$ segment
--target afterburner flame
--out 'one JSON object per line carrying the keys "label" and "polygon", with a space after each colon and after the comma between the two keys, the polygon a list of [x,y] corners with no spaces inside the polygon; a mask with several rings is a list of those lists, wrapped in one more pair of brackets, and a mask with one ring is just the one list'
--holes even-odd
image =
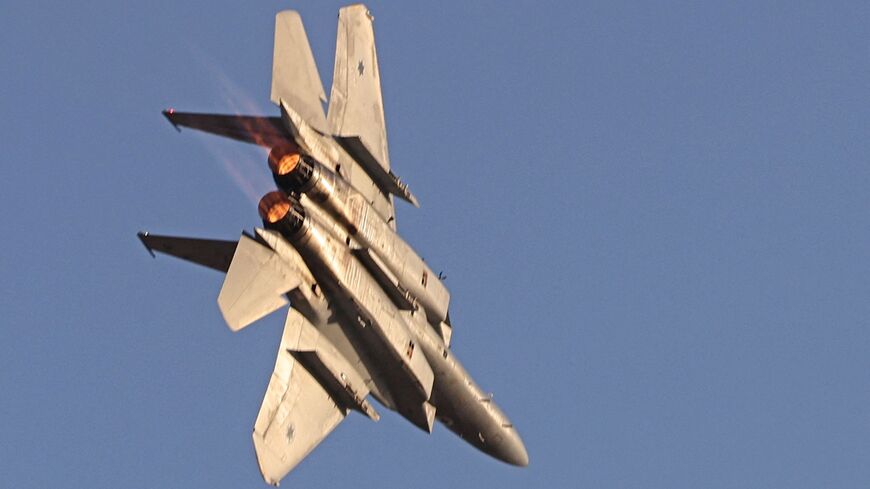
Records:
{"label": "afterburner flame", "polygon": [[279,162],[275,171],[279,175],[285,175],[293,171],[296,167],[300,159],[300,155],[297,153],[294,153],[283,156]]}
{"label": "afterburner flame", "polygon": [[258,209],[260,217],[265,221],[269,223],[273,223],[277,222],[285,217],[291,208],[291,203],[287,197],[280,191],[272,191],[263,196],[259,203]]}
{"label": "afterburner flame", "polygon": [[301,157],[297,147],[289,144],[274,147],[270,152],[268,160],[272,172],[277,175],[285,175],[291,173],[297,166]]}

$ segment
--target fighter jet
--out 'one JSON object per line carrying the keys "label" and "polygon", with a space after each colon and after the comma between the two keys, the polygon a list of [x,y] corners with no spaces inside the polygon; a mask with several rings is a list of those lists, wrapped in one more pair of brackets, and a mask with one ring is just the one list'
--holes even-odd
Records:
{"label": "fighter jet", "polygon": [[226,273],[217,304],[229,328],[236,332],[289,304],[274,369],[252,432],[258,465],[266,483],[276,485],[353,410],[377,422],[379,415],[369,398],[401,415],[417,427],[431,433],[435,419],[479,450],[509,464],[527,466],[529,458],[516,428],[451,353],[450,294],[441,279],[396,231],[394,197],[419,205],[407,186],[391,171],[371,12],[362,4],[340,8],[333,82],[325,116],[322,103],[328,101],[298,12],[284,10],[276,15],[271,100],[280,110],[280,116],[221,115],[164,111],[165,117],[177,128],[186,127],[268,148],[268,162],[277,189],[263,196],[257,208],[263,225],[233,241],[187,238],[138,233],[147,250],[175,256]]}

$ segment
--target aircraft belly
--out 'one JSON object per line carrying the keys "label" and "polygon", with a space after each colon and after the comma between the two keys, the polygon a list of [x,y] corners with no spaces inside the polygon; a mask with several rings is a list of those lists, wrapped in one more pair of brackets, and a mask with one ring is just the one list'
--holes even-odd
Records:
{"label": "aircraft belly", "polygon": [[[302,191],[300,202],[306,210],[311,212],[339,241],[343,241],[354,248],[356,252],[365,252],[372,258],[365,262],[371,272],[379,278],[387,278],[387,284],[381,279],[381,285],[392,291],[398,290],[399,295],[408,294],[426,309],[427,317],[435,324],[446,319],[449,302],[449,293],[441,281],[436,279],[434,273],[406,241],[400,237],[390,225],[378,216],[371,206],[357,190],[352,188],[332,171],[315,161],[307,161],[306,165],[311,176],[302,184],[291,179],[280,180],[279,185],[286,191]],[[400,307],[404,307],[401,301],[397,303]]]}
{"label": "aircraft belly", "polygon": [[449,429],[476,448],[505,462],[515,465],[524,466],[528,464],[528,456],[519,435],[508,418],[492,400],[491,394],[485,394],[473,380],[463,366],[447,348],[434,330],[423,325],[413,328],[419,344],[435,373],[435,380],[431,402],[437,410],[437,418]]}
{"label": "aircraft belly", "polygon": [[312,220],[306,237],[298,241],[296,245],[332,303],[343,311],[344,315],[356,319],[354,326],[373,351],[371,357],[379,359],[378,365],[369,365],[383,372],[396,372],[396,365],[404,375],[392,376],[391,393],[398,404],[412,403],[418,405],[430,398],[434,375],[424,355],[414,354],[415,347],[413,337],[403,319],[397,315],[396,308],[371,276],[345,246],[327,233],[324,227]]}
{"label": "aircraft belly", "polygon": [[378,358],[370,348],[366,348],[351,322],[342,315],[334,315],[331,321],[323,326],[318,328],[323,336],[327,338],[346,359],[366,378],[366,382],[373,396],[383,405],[389,409],[395,409],[395,404],[387,389],[387,383],[378,370],[372,367],[374,363],[373,358]]}
{"label": "aircraft belly", "polygon": [[474,381],[449,350],[452,329],[449,312],[450,292],[417,251],[396,232],[394,196],[420,207],[407,185],[391,170],[371,12],[361,3],[340,9],[333,81],[327,114],[322,113],[325,92],[298,12],[284,11],[276,14],[271,99],[280,109],[280,117],[186,113],[168,109],[162,113],[176,129],[189,128],[265,147],[277,189],[264,195],[257,206],[264,228],[243,234],[237,242],[138,234],[148,251],[172,255],[226,273],[217,304],[228,326],[235,332],[290,303],[274,367],[252,433],[254,449],[265,482],[276,485],[354,410],[376,421],[379,416],[370,402],[369,395],[428,433],[437,419],[477,449],[510,464],[527,466],[528,454],[511,422]]}

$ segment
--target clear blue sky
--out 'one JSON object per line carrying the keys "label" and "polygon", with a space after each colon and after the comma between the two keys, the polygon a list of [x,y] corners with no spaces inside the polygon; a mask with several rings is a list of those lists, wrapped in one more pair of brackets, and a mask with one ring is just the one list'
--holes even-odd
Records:
{"label": "clear blue sky", "polygon": [[[870,5],[865,2],[605,2],[428,2],[428,6],[372,2],[393,166],[420,199],[421,210],[399,204],[399,229],[436,270],[444,270],[453,295],[454,351],[517,424],[530,452],[531,467],[518,470],[483,456],[439,426],[429,437],[391,413],[375,424],[355,413],[283,483],[288,487],[529,487],[628,488],[867,487],[870,479]],[[269,189],[264,153],[253,147],[174,130],[159,114],[167,106],[196,111],[278,113],[268,102],[274,12],[291,7],[301,11],[328,92],[339,2],[93,2],[6,2],[0,5],[0,230],[0,485],[5,487],[176,488],[263,488],[249,437],[280,337],[280,314],[235,335],[224,326],[215,303],[222,275],[168,257],[152,260],[135,237],[136,230],[230,239],[258,223],[255,205],[230,173],[236,171],[256,195]]]}

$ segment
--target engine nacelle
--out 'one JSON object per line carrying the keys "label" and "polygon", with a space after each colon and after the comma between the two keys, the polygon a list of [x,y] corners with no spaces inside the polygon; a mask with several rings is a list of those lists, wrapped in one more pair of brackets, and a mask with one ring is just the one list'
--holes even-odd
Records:
{"label": "engine nacelle", "polygon": [[309,156],[301,154],[296,147],[275,147],[270,154],[269,162],[276,185],[289,195],[304,195],[325,211],[351,235],[370,251],[378,256],[391,277],[395,277],[396,286],[413,296],[425,310],[429,321],[436,324],[446,319],[449,302],[449,292],[428,266],[404,240],[381,218],[368,201],[345,180],[328,168]]}
{"label": "engine nacelle", "polygon": [[268,193],[261,198],[258,207],[259,214],[262,219],[265,228],[277,231],[287,238],[292,240],[304,229],[306,216],[304,209],[299,202],[294,199],[290,198],[280,191],[274,191]]}
{"label": "engine nacelle", "polygon": [[274,147],[270,152],[268,161],[276,185],[287,193],[309,193],[321,177],[318,169],[321,165],[311,157],[301,153],[298,148],[292,145]]}

